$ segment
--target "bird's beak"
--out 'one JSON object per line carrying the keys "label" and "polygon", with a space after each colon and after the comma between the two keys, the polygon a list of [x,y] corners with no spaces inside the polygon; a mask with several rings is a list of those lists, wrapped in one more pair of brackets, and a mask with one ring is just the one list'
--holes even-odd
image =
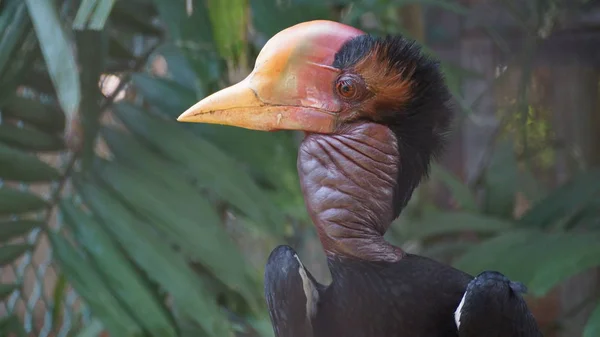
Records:
{"label": "bird's beak", "polygon": [[228,125],[257,130],[298,130],[317,133],[329,133],[334,131],[341,104],[335,93],[335,82],[341,71],[332,66],[335,54],[344,43],[351,38],[364,33],[352,27],[329,21],[313,21],[291,27],[279,33],[267,42],[257,58],[255,67],[251,74],[240,82],[215,93],[201,100],[179,116],[177,121]]}

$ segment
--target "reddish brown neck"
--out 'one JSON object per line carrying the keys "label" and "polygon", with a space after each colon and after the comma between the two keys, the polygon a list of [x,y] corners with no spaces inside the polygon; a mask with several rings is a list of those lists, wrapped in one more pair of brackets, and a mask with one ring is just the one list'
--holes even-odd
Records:
{"label": "reddish brown neck", "polygon": [[385,241],[383,236],[394,219],[393,201],[397,183],[399,164],[398,142],[394,133],[385,126],[371,123],[362,123],[347,127],[342,133],[329,135],[315,134],[308,134],[300,148],[298,160],[298,169],[302,188],[309,213],[316,226],[321,242],[327,254],[373,261],[396,262],[404,255],[403,251]]}

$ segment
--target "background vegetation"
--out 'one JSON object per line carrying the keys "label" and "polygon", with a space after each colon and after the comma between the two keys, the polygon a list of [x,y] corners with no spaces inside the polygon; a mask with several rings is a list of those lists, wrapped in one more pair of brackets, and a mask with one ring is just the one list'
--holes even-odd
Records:
{"label": "background vegetation", "polygon": [[262,294],[262,273],[268,252],[278,244],[287,243],[296,247],[320,280],[328,280],[323,256],[305,210],[295,168],[299,136],[290,132],[264,133],[219,126],[178,124],[174,118],[202,97],[245,76],[262,45],[275,33],[293,24],[312,19],[335,19],[375,34],[402,33],[421,41],[429,52],[440,57],[457,106],[456,130],[448,153],[389,233],[389,239],[413,252],[440,259],[473,274],[493,268],[527,284],[530,290],[530,303],[547,336],[600,336],[599,280],[600,250],[600,135],[599,74],[600,18],[597,1],[538,0],[534,1],[282,0],[65,0],[58,1],[0,0],[0,267],[0,335],[32,336],[273,336]]}

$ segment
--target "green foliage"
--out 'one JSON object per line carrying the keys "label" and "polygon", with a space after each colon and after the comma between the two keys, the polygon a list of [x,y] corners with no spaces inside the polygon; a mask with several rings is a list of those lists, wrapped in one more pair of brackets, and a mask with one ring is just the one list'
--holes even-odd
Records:
{"label": "green foliage", "polygon": [[0,265],[5,265],[17,258],[27,251],[32,247],[27,244],[4,244],[0,249]]}
{"label": "green foliage", "polygon": [[431,174],[433,180],[436,180],[444,184],[449,189],[454,200],[457,203],[458,207],[466,211],[478,212],[479,207],[472,191],[456,176],[438,165],[432,165]]}
{"label": "green foliage", "polygon": [[253,1],[249,1],[253,15],[253,25],[260,33],[264,34],[263,39],[267,39],[282,30],[292,25],[306,21],[321,19],[334,19],[331,8],[331,4],[329,1],[315,0],[292,0],[288,1],[268,0],[257,0]]}
{"label": "green foliage", "polygon": [[22,191],[8,187],[0,187],[0,216],[6,216],[12,214],[20,214],[42,210],[48,205],[43,199],[36,195],[31,193]]}
{"label": "green foliage", "polygon": [[[35,229],[41,229],[49,238],[61,275],[54,296],[52,320],[58,326],[68,281],[90,310],[94,318],[77,335],[96,336],[105,330],[115,336],[272,336],[262,294],[262,270],[256,269],[247,253],[235,242],[234,236],[252,236],[281,243],[310,226],[301,195],[296,170],[296,141],[292,133],[263,133],[221,126],[181,124],[174,119],[194,102],[229,83],[232,66],[249,70],[258,50],[269,37],[292,24],[315,19],[337,19],[360,27],[367,12],[376,15],[379,25],[360,28],[376,34],[401,32],[396,9],[416,1],[218,0],[129,0],[35,1],[4,0],[0,20],[0,180],[0,267],[11,263],[33,248],[19,240]],[[458,210],[442,210],[416,199],[410,206],[420,210],[402,218],[402,239],[424,243],[424,253],[435,257],[457,256],[454,265],[471,273],[493,268],[527,284],[534,295],[541,296],[572,275],[600,265],[598,239],[600,176],[594,171],[582,174],[538,200],[520,219],[513,217],[517,193],[530,194],[522,180],[535,181],[535,177],[521,164],[511,141],[497,142],[475,186],[467,186],[460,178],[438,166],[433,167],[432,178],[447,187]],[[462,80],[480,75],[443,61],[442,65],[453,94],[460,99]],[[26,336],[16,315],[0,319],[0,335]],[[417,3],[463,16],[469,10],[451,1],[434,0]],[[49,199],[20,187],[29,183],[54,184]],[[600,306],[590,318],[584,337],[597,336],[600,324]],[[98,84],[106,75],[121,80],[115,92],[104,94]],[[59,153],[68,159],[64,171],[47,163],[45,157]],[[20,291],[21,284],[0,284],[0,301]],[[53,208],[60,214],[61,229],[47,228]],[[461,100],[457,104],[467,113],[473,109]],[[159,61],[165,61],[166,69],[153,70]],[[125,88],[128,94],[116,103]]]}
{"label": "green foliage", "polygon": [[1,36],[0,47],[3,52],[0,55],[0,74],[4,74],[8,71],[10,59],[15,55],[15,51],[19,48],[19,42],[26,36],[31,24],[24,2],[20,2],[14,1],[7,1],[5,7],[0,16],[0,28]]}
{"label": "green foliage", "polygon": [[443,235],[461,233],[466,231],[485,234],[500,233],[510,229],[514,226],[511,222],[496,218],[488,215],[469,212],[460,212],[431,212],[424,215],[417,220],[413,220],[409,235],[411,239],[423,239]]}
{"label": "green foliage", "polygon": [[78,53],[78,57],[81,61],[82,70],[81,73],[81,108],[84,112],[81,116],[81,125],[83,132],[82,163],[83,170],[88,170],[93,160],[97,136],[99,130],[101,113],[102,107],[97,103],[101,101],[102,95],[98,84],[105,67],[105,60],[108,53],[108,44],[107,35],[102,32],[91,30],[78,30],[75,34]]}
{"label": "green foliage", "polygon": [[61,210],[66,223],[73,234],[75,240],[84,247],[95,268],[103,274],[105,282],[121,299],[126,309],[130,311],[134,319],[152,336],[176,336],[176,332],[169,319],[158,300],[144,282],[141,275],[132,268],[127,258],[123,255],[116,242],[97,221],[89,217],[70,202],[66,201],[61,204]]}
{"label": "green foliage", "polygon": [[81,251],[72,246],[66,239],[59,235],[49,231],[48,235],[54,249],[55,258],[59,261],[62,270],[68,275],[68,279],[72,285],[76,288],[79,294],[99,317],[105,317],[104,322],[112,333],[122,336],[140,336],[142,333],[142,328],[137,324],[130,314],[119,302],[119,300],[104,281],[103,275],[91,265],[88,257],[84,255]]}
{"label": "green foliage", "polygon": [[40,152],[51,152],[63,150],[65,146],[63,138],[54,134],[49,134],[36,129],[27,127],[22,128],[12,125],[4,125],[0,125],[0,140],[6,144],[22,150]]}
{"label": "green foliage", "polygon": [[589,319],[589,322],[585,328],[584,332],[583,337],[591,337],[598,336],[600,333],[600,303],[593,312]]}
{"label": "green foliage", "polygon": [[82,30],[86,28],[92,30],[102,30],[116,0],[83,0],[78,11],[73,23],[73,28],[75,29]]}
{"label": "green foliage", "polygon": [[578,176],[569,183],[558,188],[551,194],[536,204],[519,220],[519,224],[525,227],[538,227],[547,228],[568,217],[573,217],[585,209],[585,206],[595,200],[600,194],[600,170],[589,171]]}
{"label": "green foliage", "polygon": [[50,181],[60,178],[60,173],[55,168],[42,161],[35,156],[7,145],[0,143],[0,179],[27,182],[39,182]]}
{"label": "green foliage", "polygon": [[40,221],[28,220],[16,220],[14,221],[0,221],[0,244],[5,244],[11,240],[15,238],[24,236],[30,232],[33,228],[43,227],[44,223]]}
{"label": "green foliage", "polygon": [[213,27],[213,33],[217,48],[222,57],[236,61],[239,57],[245,57],[245,44],[247,21],[247,4],[248,0],[207,0],[207,8],[210,20]]}
{"label": "green foliage", "polygon": [[94,184],[79,183],[79,190],[88,205],[118,241],[131,258],[151,279],[160,284],[172,295],[182,313],[192,318],[209,333],[215,332],[219,335],[230,335],[226,332],[229,328],[224,316],[218,308],[213,295],[210,290],[218,290],[213,279],[195,274],[188,264],[184,255],[172,249],[170,244],[151,227],[138,218],[124,205],[114,202],[114,198],[105,190]]}
{"label": "green foliage", "polygon": [[503,141],[498,144],[486,169],[483,180],[484,187],[486,191],[484,203],[485,212],[496,216],[510,219],[514,210],[517,188],[517,175],[518,170],[513,143],[510,141]]}
{"label": "green foliage", "polygon": [[27,337],[27,334],[22,325],[20,321],[16,315],[11,315],[9,316],[0,318],[0,331],[6,334],[13,333],[17,337]]}
{"label": "green foliage", "polygon": [[6,99],[2,107],[2,111],[4,118],[13,118],[24,122],[42,131],[52,134],[64,131],[65,125],[65,116],[61,110],[57,109],[50,104],[46,104],[36,99],[14,95],[11,97]]}
{"label": "green foliage", "polygon": [[79,108],[81,97],[79,73],[77,70],[77,64],[71,48],[70,42],[60,22],[58,10],[53,1],[47,1],[39,3],[34,0],[26,0],[27,7],[46,63],[48,72],[56,90],[60,104],[63,109],[68,116],[73,116]]}

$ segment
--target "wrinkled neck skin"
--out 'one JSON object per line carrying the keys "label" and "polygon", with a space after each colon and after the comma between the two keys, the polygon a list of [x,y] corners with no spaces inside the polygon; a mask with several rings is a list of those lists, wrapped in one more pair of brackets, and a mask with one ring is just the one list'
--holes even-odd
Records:
{"label": "wrinkled neck skin", "polygon": [[349,126],[337,134],[308,134],[301,145],[298,160],[298,169],[308,211],[315,225],[324,250],[329,258],[337,257],[356,258],[361,260],[395,262],[401,259],[404,254],[402,250],[386,242],[383,236],[393,220],[393,198],[397,183],[397,175],[399,167],[399,155],[397,137],[388,127],[367,122]]}

